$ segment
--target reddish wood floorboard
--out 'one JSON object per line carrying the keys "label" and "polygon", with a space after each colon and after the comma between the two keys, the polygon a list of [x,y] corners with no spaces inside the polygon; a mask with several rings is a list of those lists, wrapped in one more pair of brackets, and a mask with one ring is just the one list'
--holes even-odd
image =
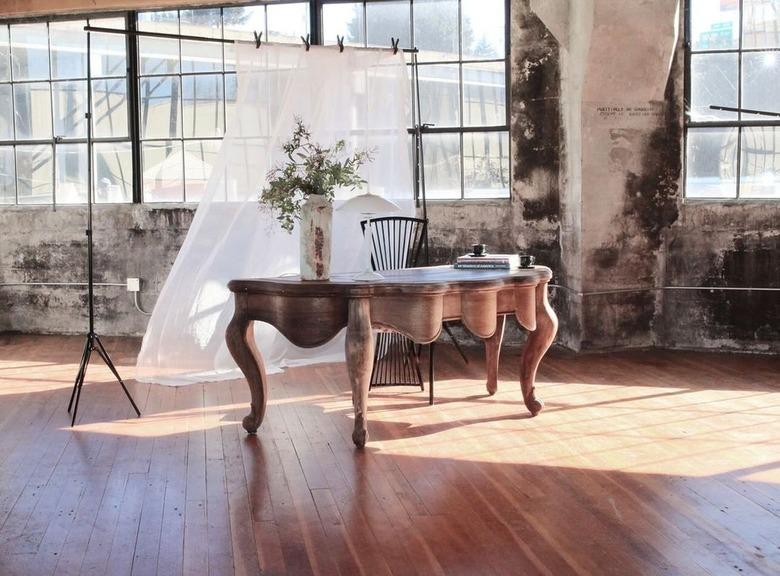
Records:
{"label": "reddish wood floorboard", "polygon": [[436,406],[427,406],[427,394],[410,388],[377,388],[370,393],[370,440],[364,452],[355,449],[351,440],[351,398],[343,363],[297,368],[270,377],[268,414],[257,436],[248,436],[240,426],[250,398],[242,380],[174,388],[141,384],[131,379],[138,340],[106,337],[105,342],[144,414],[138,420],[105,366],[95,357],[87,375],[76,428],[70,429],[66,408],[83,341],[75,337],[0,335],[0,576],[83,575],[257,574],[486,575],[780,574],[780,357],[653,351],[578,356],[552,349],[541,365],[537,386],[547,408],[535,419],[526,414],[517,380],[518,350],[503,350],[498,393],[491,398],[484,390],[484,359],[480,350],[470,350],[468,366],[447,346],[438,347]]}

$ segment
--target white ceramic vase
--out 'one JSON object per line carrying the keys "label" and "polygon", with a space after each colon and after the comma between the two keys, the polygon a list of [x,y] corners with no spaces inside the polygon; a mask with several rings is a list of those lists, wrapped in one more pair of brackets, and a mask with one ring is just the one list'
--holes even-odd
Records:
{"label": "white ceramic vase", "polygon": [[331,238],[333,206],[323,195],[309,195],[301,210],[300,229],[300,273],[302,280],[328,280],[330,273],[331,245]]}

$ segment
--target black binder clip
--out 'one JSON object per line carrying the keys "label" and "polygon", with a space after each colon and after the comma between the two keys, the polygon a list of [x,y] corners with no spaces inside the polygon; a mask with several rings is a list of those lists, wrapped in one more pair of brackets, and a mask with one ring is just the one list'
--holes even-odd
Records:
{"label": "black binder clip", "polygon": [[393,50],[394,55],[398,53],[398,46],[400,41],[400,37],[398,38],[391,37],[391,46]]}
{"label": "black binder clip", "polygon": [[300,36],[301,39],[305,46],[306,51],[310,51],[310,35],[306,33],[306,36]]}
{"label": "black binder clip", "polygon": [[344,49],[344,36],[339,36],[337,35],[336,37],[340,53],[343,53]]}
{"label": "black binder clip", "polygon": [[261,46],[263,32],[257,33],[259,32],[254,31],[255,46],[258,48]]}

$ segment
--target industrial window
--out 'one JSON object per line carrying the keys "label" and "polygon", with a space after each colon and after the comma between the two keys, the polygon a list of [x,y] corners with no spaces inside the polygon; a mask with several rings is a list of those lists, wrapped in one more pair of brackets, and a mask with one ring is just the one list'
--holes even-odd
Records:
{"label": "industrial window", "polygon": [[[132,202],[132,168],[129,123],[126,38],[120,35],[95,33],[92,38],[91,62],[92,76],[87,78],[87,36],[83,29],[88,20],[76,20],[11,24],[0,24],[0,204],[70,204],[87,202],[87,127],[86,122],[87,90],[92,89],[93,107],[93,124],[94,198],[96,202]],[[91,25],[112,28],[125,28],[125,17],[89,19]]]}
{"label": "industrial window", "polygon": [[389,46],[391,36],[401,39],[401,47],[418,47],[418,57],[421,123],[431,124],[423,135],[426,188],[428,199],[491,198],[509,197],[509,148],[506,81],[507,77],[507,6],[504,0],[400,0],[351,3],[329,3],[322,5],[322,39],[324,44],[335,44],[337,36],[344,36],[346,44],[364,46]]}
{"label": "industrial window", "polygon": [[[203,194],[236,100],[236,83],[234,50],[231,44],[175,38],[156,38],[139,36],[137,40],[138,52],[139,112],[143,198],[145,202],[199,201]],[[261,32],[272,41],[299,41],[298,37],[307,33],[309,24],[308,3],[140,12],[137,16],[137,30],[182,36],[252,40],[254,31]]]}
{"label": "industrial window", "polygon": [[270,42],[297,42],[308,33],[313,43],[333,44],[342,35],[349,45],[389,47],[391,36],[401,39],[401,47],[418,47],[421,122],[428,124],[424,134],[426,193],[433,199],[509,197],[509,149],[507,93],[507,2],[503,0],[387,0],[354,3],[324,0],[303,2],[277,2],[195,9],[186,8],[123,13],[89,20],[91,26],[167,33],[173,37],[142,37],[93,32],[88,56],[84,17],[50,22],[0,23],[0,203],[43,204],[84,203],[87,195],[86,58],[91,57],[93,108],[93,189],[96,202],[189,202],[201,199],[237,96],[233,45],[184,37],[251,40],[257,30]]}
{"label": "industrial window", "polygon": [[776,91],[780,79],[780,3],[775,0],[690,0],[686,9],[686,198],[741,199],[780,198],[780,97]]}

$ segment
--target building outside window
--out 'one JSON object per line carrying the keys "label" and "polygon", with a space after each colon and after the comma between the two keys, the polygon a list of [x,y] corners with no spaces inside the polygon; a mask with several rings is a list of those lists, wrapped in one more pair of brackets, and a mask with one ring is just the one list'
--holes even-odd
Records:
{"label": "building outside window", "polygon": [[[688,71],[686,86],[686,174],[685,190],[687,198],[738,199],[780,198],[780,98],[776,90],[780,81],[780,3],[775,0],[690,0],[687,10],[686,29]],[[712,105],[738,109],[742,111],[712,110]]]}

